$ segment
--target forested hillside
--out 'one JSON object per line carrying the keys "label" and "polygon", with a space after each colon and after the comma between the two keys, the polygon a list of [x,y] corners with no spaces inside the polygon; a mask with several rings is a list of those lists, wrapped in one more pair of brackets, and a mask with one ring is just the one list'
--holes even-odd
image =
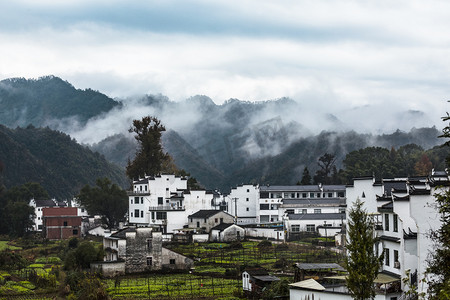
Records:
{"label": "forested hillside", "polygon": [[51,196],[60,199],[68,199],[77,194],[84,185],[89,184],[94,185],[97,178],[107,177],[124,188],[128,188],[128,181],[123,170],[109,162],[101,155],[93,152],[88,148],[79,144],[66,134],[46,128],[37,128],[33,127],[10,129],[0,125],[0,164],[3,170],[0,174],[6,187],[16,186],[29,182],[39,182]]}
{"label": "forested hillside", "polygon": [[69,83],[55,76],[46,76],[35,80],[31,79],[18,78],[8,79],[0,81],[0,124],[14,128],[18,126],[24,127],[31,124],[37,127],[48,126],[52,128],[60,128],[64,126],[73,126],[78,125],[83,126],[89,119],[109,111],[113,108],[120,105],[120,103],[98,92],[89,89],[85,90],[76,89]]}

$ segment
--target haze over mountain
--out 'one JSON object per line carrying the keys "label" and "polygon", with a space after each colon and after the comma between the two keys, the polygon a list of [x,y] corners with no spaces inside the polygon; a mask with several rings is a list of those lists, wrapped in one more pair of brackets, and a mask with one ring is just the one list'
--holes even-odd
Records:
{"label": "haze over mountain", "polygon": [[284,98],[261,102],[250,102],[231,99],[219,106],[207,96],[194,96],[184,101],[174,102],[162,95],[149,95],[124,99],[112,99],[94,90],[77,90],[67,82],[57,77],[47,76],[37,80],[9,79],[0,82],[0,123],[11,127],[28,125],[45,126],[64,132],[102,154],[109,160],[124,167],[128,159],[133,159],[136,146],[132,136],[128,131],[133,120],[148,115],[157,116],[168,129],[163,136],[164,147],[174,158],[177,166],[189,172],[208,188],[228,189],[234,185],[247,182],[279,184],[291,184],[300,179],[302,170],[306,165],[313,173],[317,166],[317,158],[327,152],[337,155],[338,167],[348,152],[369,146],[396,147],[414,142],[426,149],[444,142],[437,138],[439,131],[434,125],[441,127],[440,120],[431,120],[425,112],[414,110],[398,110],[386,108],[385,118],[369,117],[371,107],[367,106],[337,115],[317,108],[322,106],[308,103],[307,99],[300,101]]}

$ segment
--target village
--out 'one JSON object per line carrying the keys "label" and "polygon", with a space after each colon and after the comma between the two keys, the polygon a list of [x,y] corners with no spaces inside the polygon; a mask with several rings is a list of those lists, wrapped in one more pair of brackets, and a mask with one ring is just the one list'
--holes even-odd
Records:
{"label": "village", "polygon": [[[409,178],[393,178],[376,181],[374,177],[354,178],[352,185],[297,185],[277,186],[241,185],[234,188],[226,195],[213,190],[188,190],[186,178],[169,174],[150,176],[134,181],[132,190],[128,191],[128,213],[126,222],[120,223],[119,228],[108,228],[100,222],[100,216],[92,216],[74,200],[69,203],[62,203],[52,200],[31,200],[29,205],[36,209],[35,230],[50,240],[56,240],[96,236],[102,238],[105,259],[90,264],[90,269],[110,278],[152,272],[192,272],[200,262],[171,248],[172,244],[201,245],[250,241],[268,242],[278,246],[293,244],[308,238],[316,238],[314,252],[326,249],[330,259],[324,258],[316,260],[289,259],[282,277],[289,277],[289,299],[351,299],[345,285],[346,272],[342,259],[346,244],[346,227],[349,211],[357,199],[364,203],[364,207],[373,220],[377,237],[376,253],[384,253],[382,268],[373,283],[376,287],[376,299],[408,299],[413,287],[416,294],[425,293],[427,289],[427,258],[433,246],[429,232],[436,230],[442,225],[434,203],[435,194],[449,186],[450,182],[447,172],[434,171],[429,176]],[[238,270],[242,296],[259,297],[274,282],[280,281],[280,273],[276,274],[270,269],[252,266]]]}

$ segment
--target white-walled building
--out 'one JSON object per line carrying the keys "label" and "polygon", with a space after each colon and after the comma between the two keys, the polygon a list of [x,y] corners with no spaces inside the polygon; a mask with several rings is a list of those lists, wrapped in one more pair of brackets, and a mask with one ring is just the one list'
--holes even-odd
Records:
{"label": "white-walled building", "polygon": [[[450,178],[446,172],[432,172],[430,177],[385,179],[378,183],[371,177],[359,178],[355,179],[353,185],[347,187],[347,194],[348,202],[347,215],[357,198],[364,202],[363,207],[374,218],[376,233],[380,240],[377,249],[379,254],[384,253],[384,261],[380,271],[378,285],[384,289],[383,294],[377,294],[376,299],[400,299],[411,285],[416,285],[418,293],[426,293],[428,288],[427,282],[432,274],[426,274],[427,260],[430,254],[435,248],[430,237],[430,232],[437,230],[441,227],[440,215],[436,207],[434,195],[447,189],[450,185]],[[334,286],[335,291],[323,285],[322,287],[313,282],[299,282],[291,286],[291,299],[307,299],[312,296],[322,299],[351,299],[350,295],[346,292],[345,285],[338,289]]]}
{"label": "white-walled building", "polygon": [[228,203],[227,207],[227,211],[230,215],[234,216],[236,220],[236,224],[254,224],[259,222],[259,217],[257,208],[259,199],[259,185],[241,185],[231,190],[230,194],[224,197],[224,201]]}
{"label": "white-walled building", "polygon": [[187,179],[173,175],[161,175],[153,177],[148,176],[144,179],[133,182],[133,191],[129,192],[129,223],[139,226],[149,226],[158,227],[164,233],[173,233],[175,229],[180,229],[188,224],[188,216],[199,210],[207,210],[218,209],[222,198],[217,193],[203,190],[187,190]]}

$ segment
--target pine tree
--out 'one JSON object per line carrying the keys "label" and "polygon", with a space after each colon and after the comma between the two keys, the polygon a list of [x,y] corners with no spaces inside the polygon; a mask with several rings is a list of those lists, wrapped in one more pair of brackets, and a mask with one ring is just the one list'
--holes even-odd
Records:
{"label": "pine tree", "polygon": [[301,182],[300,180],[297,184],[298,185],[310,185],[311,183],[311,179],[312,179],[310,175],[309,171],[307,167],[305,167],[303,171]]}
{"label": "pine tree", "polygon": [[[439,210],[441,222],[441,227],[437,230],[431,233],[431,237],[437,245],[437,246],[431,256],[428,266],[428,272],[435,275],[429,283],[428,293],[429,295],[429,299],[450,299],[450,268],[448,267],[450,264],[450,190],[448,189],[445,191],[435,195],[436,199],[437,209]],[[439,137],[450,138],[450,124],[443,129],[443,134]],[[450,116],[447,112],[447,116],[443,117],[443,121],[450,121]],[[450,166],[450,155],[447,158],[447,165]],[[446,141],[445,145],[450,146],[450,141]]]}
{"label": "pine tree", "polygon": [[363,208],[363,202],[358,198],[349,212],[349,218],[347,226],[347,230],[348,238],[346,247],[347,249],[347,256],[345,260],[348,275],[346,280],[348,289],[353,299],[359,300],[368,299],[374,299],[375,293],[374,281],[382,264],[383,258],[383,253],[379,257],[375,252],[375,247],[377,243],[377,239],[374,233],[374,225],[372,219]]}
{"label": "pine tree", "polygon": [[142,118],[142,120],[133,120],[133,127],[128,131],[136,133],[135,139],[139,142],[139,148],[134,160],[128,163],[126,170],[128,176],[131,180],[148,175],[157,175],[162,171],[163,167],[170,159],[169,155],[163,151],[161,140],[162,132],[165,131],[165,127],[161,123],[156,117],[147,116]]}

